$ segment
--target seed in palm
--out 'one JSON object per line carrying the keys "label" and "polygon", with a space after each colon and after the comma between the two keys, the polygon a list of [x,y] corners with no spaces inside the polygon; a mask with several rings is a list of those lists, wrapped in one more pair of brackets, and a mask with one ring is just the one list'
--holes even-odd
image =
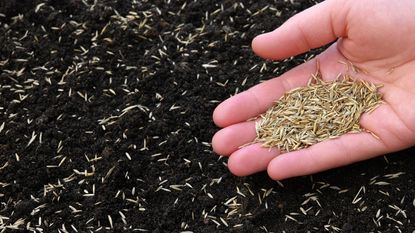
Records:
{"label": "seed in palm", "polygon": [[347,133],[356,133],[364,131],[359,122],[360,118],[363,113],[369,113],[379,106],[382,102],[382,97],[378,90],[381,86],[370,83],[364,80],[356,80],[348,75],[344,75],[336,80],[329,82],[322,80],[320,74],[317,74],[312,76],[307,86],[294,89],[283,95],[268,111],[261,115],[261,119],[256,123],[256,132],[257,136],[254,142],[259,142],[266,148],[276,147],[285,152],[306,148],[319,142],[335,138]]}

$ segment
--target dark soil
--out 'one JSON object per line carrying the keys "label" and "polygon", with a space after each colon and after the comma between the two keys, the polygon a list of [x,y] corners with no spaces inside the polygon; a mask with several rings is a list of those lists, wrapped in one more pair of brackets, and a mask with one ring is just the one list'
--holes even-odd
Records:
{"label": "dark soil", "polygon": [[250,43],[255,35],[275,28],[295,13],[312,5],[315,1],[205,1],[137,0],[133,1],[111,0],[40,0],[26,1],[1,0],[0,8],[0,230],[9,231],[23,230],[41,232],[284,232],[410,232],[415,229],[414,174],[415,160],[412,149],[342,168],[310,176],[291,179],[280,183],[270,180],[265,173],[243,178],[233,177],[226,168],[226,158],[220,158],[211,151],[210,140],[217,129],[211,119],[212,110],[221,101],[262,81],[278,75],[302,62],[318,51],[281,62],[262,61],[251,52]]}

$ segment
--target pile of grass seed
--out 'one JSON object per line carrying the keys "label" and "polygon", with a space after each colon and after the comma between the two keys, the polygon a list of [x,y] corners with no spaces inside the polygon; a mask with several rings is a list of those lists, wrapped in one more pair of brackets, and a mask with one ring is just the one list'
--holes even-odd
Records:
{"label": "pile of grass seed", "polygon": [[276,147],[283,151],[287,152],[305,148],[322,141],[335,138],[347,133],[356,133],[365,130],[360,127],[359,120],[361,115],[366,112],[371,113],[381,102],[381,95],[377,90],[382,86],[373,84],[363,80],[355,80],[348,75],[344,75],[336,80],[329,82],[322,81],[320,73],[312,76],[307,86],[294,89],[288,92],[279,99],[267,112],[262,115],[260,120],[256,123],[256,130],[257,136],[255,142],[260,142],[265,147]]}

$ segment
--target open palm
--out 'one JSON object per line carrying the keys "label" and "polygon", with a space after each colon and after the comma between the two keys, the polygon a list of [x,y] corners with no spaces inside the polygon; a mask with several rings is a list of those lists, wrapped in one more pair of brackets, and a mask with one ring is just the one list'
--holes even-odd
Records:
{"label": "open palm", "polygon": [[[233,174],[243,176],[266,170],[271,178],[280,179],[309,174],[345,165],[409,147],[415,144],[415,1],[411,0],[367,0],[355,1],[327,0],[293,17],[275,31],[258,36],[252,43],[253,50],[260,56],[269,59],[281,59],[305,52],[312,48],[316,48],[337,40],[334,44],[315,58],[293,69],[279,77],[260,84],[225,101],[218,106],[213,115],[215,123],[223,129],[216,133],[212,142],[214,151],[221,155],[230,155],[228,166]],[[377,84],[381,83],[385,86],[380,89],[385,103],[370,114],[364,114],[360,121],[362,127],[374,133],[378,138],[369,133],[347,134],[335,139],[322,142],[305,149],[281,154],[277,148],[270,150],[257,143],[240,148],[243,145],[253,141],[255,137],[255,122],[248,120],[266,111],[278,98],[291,89],[306,85],[310,77],[316,70],[316,61],[318,61],[323,78],[327,80],[334,79],[341,73],[354,72],[345,63],[361,68],[361,72],[351,73],[355,78],[364,79]]]}

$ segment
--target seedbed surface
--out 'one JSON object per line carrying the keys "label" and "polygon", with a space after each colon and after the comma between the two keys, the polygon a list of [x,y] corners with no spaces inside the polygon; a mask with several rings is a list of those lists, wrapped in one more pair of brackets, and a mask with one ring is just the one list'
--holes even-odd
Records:
{"label": "seedbed surface", "polygon": [[250,49],[250,42],[255,35],[276,28],[294,14],[317,3],[313,1],[228,1],[112,0],[92,1],[24,0],[20,1],[2,0],[0,5],[0,230],[7,232],[20,232],[25,229],[40,232],[298,232],[412,232],[414,228],[414,158],[412,149],[314,175],[277,182],[270,179],[263,173],[243,178],[233,177],[226,168],[227,159],[219,157],[211,151],[210,139],[217,130],[210,116],[219,102],[260,82],[279,75],[316,55],[318,50],[283,61],[265,61],[255,56]]}

